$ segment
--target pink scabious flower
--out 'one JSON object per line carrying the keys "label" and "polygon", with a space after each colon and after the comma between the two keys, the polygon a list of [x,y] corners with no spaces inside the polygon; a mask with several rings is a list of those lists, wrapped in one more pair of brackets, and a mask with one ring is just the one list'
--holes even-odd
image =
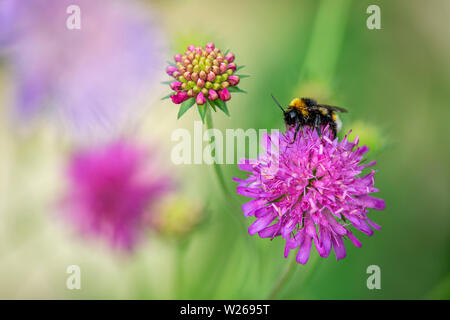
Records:
{"label": "pink scabious flower", "polygon": [[374,170],[365,175],[361,175],[363,169],[375,165],[375,161],[362,165],[363,156],[368,150],[367,146],[358,147],[358,136],[353,142],[347,141],[347,135],[342,141],[334,140],[327,127],[323,131],[321,139],[315,130],[305,126],[299,133],[294,143],[292,143],[295,129],[290,129],[278,138],[278,134],[266,135],[265,142],[266,151],[255,160],[246,159],[239,165],[240,169],[251,173],[246,180],[233,179],[238,182],[237,193],[254,199],[242,206],[245,217],[256,216],[256,221],[247,229],[250,235],[258,234],[261,238],[282,236],[286,241],[284,256],[288,257],[290,250],[299,249],[296,257],[297,263],[306,264],[309,258],[311,248],[313,241],[320,256],[327,257],[333,248],[338,261],[346,256],[344,241],[347,237],[355,246],[360,247],[362,243],[352,234],[351,227],[370,236],[374,233],[370,226],[375,229],[381,229],[366,216],[369,208],[383,210],[386,202],[368,195],[379,190],[374,187]]}
{"label": "pink scabious flower", "polygon": [[169,178],[157,173],[161,170],[152,167],[152,158],[148,152],[128,142],[119,141],[94,149],[77,151],[73,154],[67,167],[68,179],[68,188],[63,199],[63,207],[65,215],[69,221],[79,228],[80,232],[84,235],[102,238],[114,248],[126,250],[132,250],[145,226],[151,221],[152,213],[160,198],[169,191],[171,183]]}
{"label": "pink scabious flower", "polygon": [[236,75],[235,72],[239,69],[234,62],[235,58],[234,53],[224,53],[218,48],[216,48],[214,43],[210,42],[204,47],[198,47],[190,44],[184,54],[176,54],[174,57],[174,63],[167,66],[166,71],[169,76],[174,78],[176,82],[172,81],[167,82],[173,91],[169,96],[175,104],[179,104],[186,103],[180,109],[179,117],[196,103],[199,107],[200,116],[204,119],[205,111],[209,104],[215,111],[216,106],[223,111],[228,114],[228,112],[225,102],[231,99],[231,92],[245,92],[237,87],[242,76]]}

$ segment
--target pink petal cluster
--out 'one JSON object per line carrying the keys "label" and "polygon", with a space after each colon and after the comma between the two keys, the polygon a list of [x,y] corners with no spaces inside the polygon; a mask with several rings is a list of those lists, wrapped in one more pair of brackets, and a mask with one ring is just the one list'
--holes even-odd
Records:
{"label": "pink petal cluster", "polygon": [[239,169],[250,172],[247,180],[233,179],[238,182],[237,193],[254,199],[242,206],[245,217],[256,216],[256,220],[249,228],[249,234],[253,235],[257,233],[262,238],[280,236],[286,240],[284,257],[289,255],[290,250],[299,249],[296,257],[297,263],[306,264],[309,258],[311,248],[313,242],[320,256],[327,257],[333,248],[338,261],[346,256],[344,241],[347,237],[355,246],[360,247],[362,243],[352,234],[351,227],[371,236],[373,229],[381,229],[366,216],[369,208],[384,210],[385,202],[368,194],[379,191],[374,187],[374,170],[367,174],[361,175],[363,169],[375,165],[375,161],[362,165],[363,156],[368,150],[367,146],[358,147],[358,137],[353,142],[347,141],[347,136],[340,142],[332,137],[328,129],[324,128],[321,139],[315,130],[305,126],[299,133],[294,143],[292,143],[295,129],[291,128],[284,134],[266,136],[265,146],[267,151],[254,160],[247,159],[240,164]]}
{"label": "pink petal cluster", "polygon": [[65,213],[70,222],[77,226],[83,235],[99,237],[105,239],[112,247],[131,251],[139,238],[141,232],[151,219],[152,214],[151,210],[161,197],[169,191],[171,183],[168,177],[161,176],[156,168],[152,168],[152,159],[146,151],[130,143],[120,141],[99,148],[79,151],[73,154],[67,168],[68,173],[69,185],[64,198],[63,207]]}
{"label": "pink petal cluster", "polygon": [[170,97],[175,104],[179,104],[190,98],[194,97],[197,104],[202,105],[206,103],[207,99],[212,100],[220,99],[226,101],[231,100],[231,94],[227,88],[238,85],[240,78],[233,74],[236,70],[236,64],[233,62],[235,58],[234,54],[230,53],[224,55],[221,50],[215,47],[214,43],[209,43],[204,47],[197,47],[193,45],[188,46],[187,51],[183,54],[178,54],[174,56],[175,65],[168,65],[166,70],[167,74],[175,79],[170,85],[171,89],[176,92]]}

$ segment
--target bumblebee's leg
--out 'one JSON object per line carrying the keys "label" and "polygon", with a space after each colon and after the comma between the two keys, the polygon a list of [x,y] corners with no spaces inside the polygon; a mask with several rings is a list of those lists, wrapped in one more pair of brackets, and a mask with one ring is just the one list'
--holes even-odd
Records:
{"label": "bumblebee's leg", "polygon": [[337,125],[335,121],[330,121],[330,127],[332,131],[333,137],[333,139],[335,139],[337,135]]}
{"label": "bumblebee's leg", "polygon": [[320,129],[320,125],[321,121],[320,120],[320,116],[318,115],[316,115],[314,121],[314,127],[315,127],[319,137],[320,139],[322,136],[322,134]]}
{"label": "bumblebee's leg", "polygon": [[293,144],[295,142],[296,138],[296,137],[301,126],[301,123],[298,123],[296,128],[293,140],[290,144]]}

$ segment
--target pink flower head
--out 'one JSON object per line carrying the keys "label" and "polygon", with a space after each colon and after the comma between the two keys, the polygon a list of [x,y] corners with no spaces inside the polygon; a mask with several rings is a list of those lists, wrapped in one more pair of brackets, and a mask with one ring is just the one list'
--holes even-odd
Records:
{"label": "pink flower head", "polygon": [[[279,137],[275,134],[266,136],[266,151],[255,160],[246,160],[239,165],[240,169],[251,173],[246,180],[233,179],[238,182],[237,193],[254,199],[242,206],[245,217],[256,216],[256,220],[249,228],[249,234],[253,235],[257,233],[261,238],[281,236],[286,240],[284,256],[288,256],[291,249],[299,249],[296,258],[298,263],[304,264],[308,261],[313,241],[320,256],[327,257],[333,248],[338,261],[346,256],[344,241],[347,237],[355,246],[360,247],[362,243],[352,234],[351,227],[370,236],[374,233],[370,226],[375,229],[381,229],[367,217],[369,207],[380,211],[385,208],[385,202],[368,194],[379,191],[374,187],[374,170],[367,174],[361,175],[363,169],[374,165],[375,161],[362,165],[363,156],[368,150],[367,146],[358,147],[358,138],[353,142],[347,141],[347,136],[340,142],[333,138],[327,127],[323,131],[321,139],[313,128],[305,127],[299,133],[294,143],[292,143],[295,129],[290,129]],[[278,148],[272,147],[278,143]]]}
{"label": "pink flower head", "polygon": [[128,250],[132,250],[146,221],[150,221],[149,216],[153,214],[149,211],[168,190],[170,185],[169,179],[158,174],[160,170],[151,167],[151,158],[147,152],[129,143],[121,142],[116,142],[97,149],[79,151],[74,153],[68,165],[68,172],[69,186],[64,199],[64,207],[67,218],[79,228],[82,234],[99,237],[107,240],[112,247]]}
{"label": "pink flower head", "polygon": [[[167,67],[167,74],[176,80],[170,83],[170,88],[178,93],[170,96],[172,100],[175,104],[180,104],[187,100],[186,105],[191,105],[196,103],[200,105],[212,100],[217,100],[217,96],[223,101],[216,101],[216,103],[222,103],[231,99],[231,92],[244,92],[238,88],[232,88],[239,84],[240,78],[234,74],[237,69],[235,62],[235,58],[234,54],[230,53],[225,54],[211,42],[204,47],[198,47],[190,44],[184,54],[176,54],[174,57],[174,63]],[[202,95],[197,94],[202,90]],[[211,88],[214,92],[210,93]],[[222,111],[227,108],[221,108]]]}

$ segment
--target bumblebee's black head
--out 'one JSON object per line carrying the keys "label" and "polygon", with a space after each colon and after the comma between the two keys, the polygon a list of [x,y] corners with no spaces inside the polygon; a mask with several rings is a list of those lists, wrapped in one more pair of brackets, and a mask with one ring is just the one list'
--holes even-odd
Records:
{"label": "bumblebee's black head", "polygon": [[292,126],[296,124],[297,122],[297,117],[298,115],[296,110],[295,109],[291,109],[293,110],[284,111],[284,120],[286,124]]}

